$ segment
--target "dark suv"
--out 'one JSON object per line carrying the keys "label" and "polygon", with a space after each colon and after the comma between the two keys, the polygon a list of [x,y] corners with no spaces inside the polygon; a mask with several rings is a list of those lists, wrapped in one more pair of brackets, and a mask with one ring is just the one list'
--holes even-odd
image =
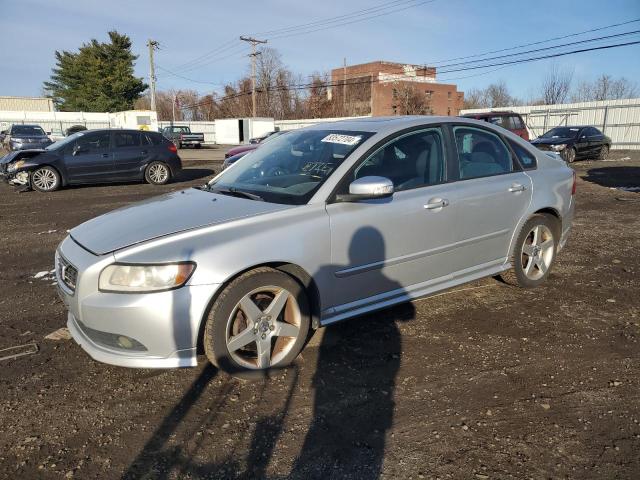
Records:
{"label": "dark suv", "polygon": [[463,117],[485,121],[502,127],[516,134],[525,140],[529,141],[529,134],[524,121],[521,116],[517,113],[509,111],[492,111],[494,112],[472,113],[463,115]]}
{"label": "dark suv", "polygon": [[152,184],[165,184],[178,174],[182,167],[175,145],[160,133],[134,130],[89,130],[76,133],[44,149],[33,149],[10,153],[0,161],[0,174],[10,183],[29,186],[38,191],[52,191],[69,184],[114,182],[142,180]]}
{"label": "dark suv", "polygon": [[44,148],[50,145],[52,142],[45,131],[38,125],[27,125],[17,124],[12,126],[4,132],[3,141],[3,145],[6,150],[12,151],[25,149]]}

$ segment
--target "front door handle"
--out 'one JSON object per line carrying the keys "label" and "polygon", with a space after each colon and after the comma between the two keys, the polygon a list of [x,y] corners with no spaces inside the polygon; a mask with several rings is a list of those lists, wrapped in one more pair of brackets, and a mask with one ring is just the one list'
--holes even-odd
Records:
{"label": "front door handle", "polygon": [[526,190],[526,186],[519,184],[515,183],[517,184],[513,184],[508,190],[510,192],[519,192],[524,191]]}
{"label": "front door handle", "polygon": [[428,203],[424,205],[425,210],[426,209],[436,209],[448,206],[450,202],[446,199],[436,198],[432,198],[434,199],[430,199]]}
{"label": "front door handle", "polygon": [[109,158],[110,156],[110,154],[108,153],[103,153],[102,156],[104,158]]}

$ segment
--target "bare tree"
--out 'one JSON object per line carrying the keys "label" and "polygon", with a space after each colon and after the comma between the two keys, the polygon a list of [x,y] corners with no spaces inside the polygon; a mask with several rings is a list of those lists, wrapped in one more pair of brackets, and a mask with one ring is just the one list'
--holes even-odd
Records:
{"label": "bare tree", "polygon": [[469,109],[486,108],[490,106],[490,103],[487,97],[487,92],[483,89],[474,88],[466,92],[465,91],[464,102],[464,108]]}
{"label": "bare tree", "polygon": [[503,80],[491,84],[484,89],[475,88],[465,92],[464,103],[464,108],[470,109],[473,108],[485,108],[506,107],[521,104],[522,102],[516,98],[511,96],[505,82]]}
{"label": "bare tree", "polygon": [[540,97],[546,105],[565,103],[568,99],[573,77],[573,69],[560,69],[557,65],[553,65],[543,80],[540,91]]}
{"label": "bare tree", "polygon": [[601,74],[594,82],[582,81],[572,95],[572,101],[577,102],[612,100],[633,98],[639,95],[637,84],[623,77],[615,79],[611,76],[606,74]]}
{"label": "bare tree", "polygon": [[393,97],[395,104],[395,113],[399,115],[427,115],[433,113],[430,100],[425,94],[414,86],[407,82],[398,82],[394,88],[393,93]]}

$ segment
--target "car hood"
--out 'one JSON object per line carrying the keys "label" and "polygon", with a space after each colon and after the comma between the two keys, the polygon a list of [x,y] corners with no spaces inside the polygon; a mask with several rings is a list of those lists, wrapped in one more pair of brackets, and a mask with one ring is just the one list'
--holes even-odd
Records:
{"label": "car hood", "polygon": [[572,143],[576,138],[564,137],[558,137],[556,138],[538,138],[530,142],[533,144],[539,144],[552,145]]}
{"label": "car hood", "polygon": [[20,158],[31,158],[47,151],[43,149],[25,149],[11,152],[0,158],[0,164],[7,164],[11,162]]}
{"label": "car hood", "polygon": [[229,149],[227,153],[228,156],[232,156],[238,154],[238,153],[247,152],[255,149],[259,147],[261,145],[259,144],[251,144],[247,145],[243,145]]}
{"label": "car hood", "polygon": [[192,188],[149,199],[105,214],[88,221],[70,230],[71,237],[83,247],[95,254],[102,255],[156,238],[198,228],[286,209],[292,206],[232,197]]}

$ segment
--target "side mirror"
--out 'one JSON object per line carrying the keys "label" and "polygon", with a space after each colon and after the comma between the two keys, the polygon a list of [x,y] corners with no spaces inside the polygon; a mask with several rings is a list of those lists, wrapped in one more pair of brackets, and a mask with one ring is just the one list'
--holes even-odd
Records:
{"label": "side mirror", "polygon": [[394,192],[393,182],[389,179],[385,177],[375,176],[367,176],[355,180],[349,184],[349,193],[347,194],[338,195],[336,200],[343,202],[353,202],[363,200],[382,198],[386,198],[392,196]]}
{"label": "side mirror", "polygon": [[45,131],[46,135],[50,135],[53,133],[50,131],[46,132]]}

